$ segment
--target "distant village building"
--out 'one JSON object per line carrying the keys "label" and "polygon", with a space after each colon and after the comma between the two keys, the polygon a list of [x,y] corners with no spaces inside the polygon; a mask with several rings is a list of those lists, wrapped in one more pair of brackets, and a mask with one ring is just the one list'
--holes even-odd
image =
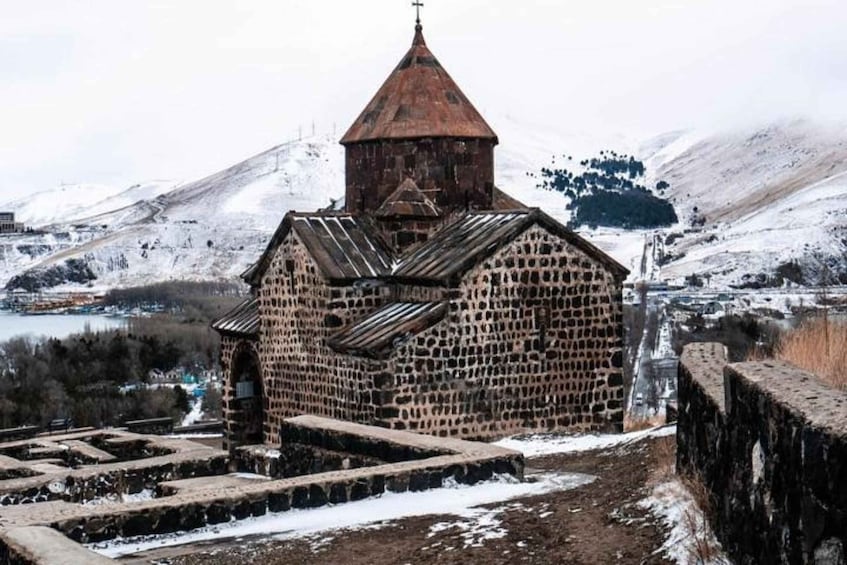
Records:
{"label": "distant village building", "polygon": [[494,149],[499,139],[426,46],[420,25],[416,27],[413,45],[341,141],[346,151],[346,186],[344,210],[287,214],[260,259],[242,276],[252,286],[252,297],[212,326],[222,335],[223,398],[228,444],[278,443],[282,420],[302,413],[445,436],[491,439],[523,431],[621,429],[623,416],[622,340],[622,283],[628,271],[593,245],[538,209],[528,208],[495,187]]}
{"label": "distant village building", "polygon": [[23,223],[19,223],[15,221],[15,216],[14,212],[0,212],[0,234],[11,234],[22,233],[25,231],[25,227]]}

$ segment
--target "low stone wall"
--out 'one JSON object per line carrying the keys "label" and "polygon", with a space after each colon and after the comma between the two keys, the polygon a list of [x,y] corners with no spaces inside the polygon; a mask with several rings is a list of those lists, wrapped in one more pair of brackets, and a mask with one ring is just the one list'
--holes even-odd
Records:
{"label": "low stone wall", "polygon": [[679,373],[678,469],[699,476],[713,496],[711,518],[716,533],[728,555],[738,563],[845,563],[844,550],[847,542],[847,394],[823,385],[815,376],[781,362],[753,362],[727,365],[721,346],[714,344],[696,344],[685,347]]}
{"label": "low stone wall", "polygon": [[173,433],[174,425],[173,419],[169,418],[154,418],[156,419],[137,420],[124,422],[127,430],[134,433],[149,435],[167,435]]}
{"label": "low stone wall", "polygon": [[162,485],[161,497],[148,500],[89,506],[62,501],[51,501],[34,504],[0,507],[0,522],[5,528],[50,527],[79,542],[97,542],[119,537],[171,533],[294,508],[309,508],[358,500],[388,492],[420,491],[441,487],[448,478],[467,485],[488,479],[495,474],[507,474],[523,478],[524,461],[520,453],[492,445],[422,435],[307,416],[302,416],[285,421],[288,437],[307,438],[311,446],[360,445],[370,450],[378,445],[391,460],[403,453],[414,455],[409,460],[274,480],[251,480],[233,475],[178,481]]}
{"label": "low stone wall", "polygon": [[[3,451],[29,457],[34,448],[44,455],[55,453],[60,457],[53,459],[18,459],[8,456],[0,456],[0,487],[0,507],[51,501],[84,502],[109,495],[134,494],[146,489],[153,489],[159,482],[189,477],[219,475],[227,471],[228,453],[189,441],[139,436],[127,432],[111,431],[107,432],[88,432],[60,435],[4,444]],[[75,468],[60,465],[76,459],[96,462]],[[97,457],[111,456],[115,458],[112,462],[96,463]],[[122,459],[129,456],[146,458],[127,461]]]}
{"label": "low stone wall", "polygon": [[[367,426],[344,426],[320,427],[304,424],[309,421],[302,418],[293,418],[282,423],[280,434],[281,444],[305,444],[331,451],[353,453],[365,456],[389,463],[424,459],[441,455],[457,453],[441,446],[450,442],[436,442],[432,444],[410,444],[408,438],[416,435],[403,434],[398,436],[362,432],[374,429]],[[465,445],[464,441],[457,445]]]}
{"label": "low stone wall", "polygon": [[386,463],[375,458],[357,454],[328,450],[313,446],[295,443],[286,443],[278,448],[270,448],[263,446],[247,446],[236,449],[234,454],[238,471],[252,473],[272,478],[285,478],[348,469],[377,466]]}
{"label": "low stone wall", "polygon": [[46,527],[21,527],[8,530],[0,530],[0,563],[7,565],[40,565],[51,564],[74,565],[107,565],[115,562],[79,545],[57,531]]}

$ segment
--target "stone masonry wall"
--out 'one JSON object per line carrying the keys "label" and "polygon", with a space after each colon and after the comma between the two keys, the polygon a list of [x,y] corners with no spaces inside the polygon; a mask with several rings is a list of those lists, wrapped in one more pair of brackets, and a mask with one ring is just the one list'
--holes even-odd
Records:
{"label": "stone masonry wall", "polygon": [[392,428],[468,438],[495,438],[522,431],[561,429],[581,430],[598,429],[621,430],[623,417],[621,284],[600,263],[536,225],[474,269],[451,294],[448,318],[401,346],[391,358],[384,377],[376,381],[388,394],[383,396],[387,401],[379,411],[378,423]]}
{"label": "stone masonry wall", "polygon": [[679,375],[679,416],[677,432],[678,470],[699,476],[712,495],[713,508],[710,516],[715,532],[730,557],[739,564],[768,563],[814,563],[843,564],[847,533],[847,489],[843,488],[847,470],[847,394],[823,385],[815,376],[780,362],[761,362],[726,365],[721,345],[696,344],[687,346],[681,359]]}
{"label": "stone masonry wall", "polygon": [[[293,231],[281,244],[259,288],[262,336],[259,352],[265,395],[265,443],[278,446],[282,421],[291,416],[310,414],[443,436],[491,439],[523,431],[560,429],[579,430],[621,430],[623,416],[621,283],[600,263],[537,225],[480,264],[454,288],[376,284],[362,287],[330,286]],[[392,300],[417,301],[449,300],[451,310],[443,321],[411,338],[387,359],[377,360],[336,353],[326,345],[327,336]],[[234,344],[224,343],[224,357],[231,356]],[[224,391],[225,403],[231,399],[231,391]]]}
{"label": "stone masonry wall", "polygon": [[420,140],[356,143],[346,147],[346,206],[348,212],[356,214],[366,211],[375,212],[406,178],[412,178],[423,192],[445,213],[461,209],[492,209],[494,173],[494,144],[492,140],[424,139]]}
{"label": "stone masonry wall", "polygon": [[321,416],[356,422],[371,422],[375,411],[375,401],[371,394],[374,387],[371,375],[373,363],[363,359],[338,355],[326,345],[326,338],[340,328],[380,307],[390,298],[391,288],[381,284],[370,286],[329,286],[293,229],[278,249],[259,289],[262,336],[260,357],[263,374],[266,414],[265,443],[278,446],[281,423],[285,418],[305,414]]}

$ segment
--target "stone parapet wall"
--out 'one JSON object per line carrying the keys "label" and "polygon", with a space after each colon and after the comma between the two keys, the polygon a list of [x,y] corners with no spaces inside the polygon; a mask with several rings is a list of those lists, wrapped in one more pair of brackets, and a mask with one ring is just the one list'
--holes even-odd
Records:
{"label": "stone parapet wall", "polygon": [[681,359],[679,378],[678,462],[679,471],[699,475],[712,495],[714,507],[710,517],[717,535],[728,554],[738,563],[843,563],[847,541],[847,394],[824,385],[813,375],[778,361],[754,362],[727,365],[721,347],[712,343],[687,346]]}

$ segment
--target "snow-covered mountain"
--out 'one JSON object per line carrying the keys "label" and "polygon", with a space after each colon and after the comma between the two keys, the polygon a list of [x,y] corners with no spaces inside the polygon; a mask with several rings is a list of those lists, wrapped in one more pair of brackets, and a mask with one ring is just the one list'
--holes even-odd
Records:
{"label": "snow-covered mountain", "polygon": [[[643,143],[526,126],[507,118],[493,121],[502,143],[497,152],[497,178],[499,187],[530,206],[539,206],[564,222],[570,218],[563,195],[536,189],[537,179],[527,175],[549,165],[555,156],[591,157],[604,148],[635,155],[646,161],[650,181],[665,179],[682,223],[660,233],[600,230],[583,233],[639,275],[646,243],[661,242],[665,256],[660,276],[678,280],[692,274],[710,274],[712,285],[747,283],[761,275],[769,278],[779,266],[794,261],[812,284],[822,262],[831,261],[835,272],[847,272],[847,128],[825,127],[803,121],[785,122],[750,131],[725,133],[671,133]],[[78,282],[59,284],[57,288],[130,286],[170,279],[233,279],[257,258],[286,211],[322,209],[344,195],[343,149],[334,138],[320,136],[284,144],[196,182],[154,181],[123,189],[86,185],[65,186],[0,206],[16,211],[21,220],[46,232],[0,237],[0,285],[25,272],[40,277],[53,272],[52,283],[69,278]]]}
{"label": "snow-covered mountain", "polygon": [[[674,230],[682,236],[665,250],[674,257],[661,271],[664,278],[679,279],[692,274],[708,274],[716,284],[778,284],[773,279],[777,270],[809,285],[819,285],[826,276],[831,285],[840,278],[847,283],[847,126],[823,126],[803,120],[774,124],[752,131],[713,134],[708,136],[685,134],[666,139],[648,159],[648,170],[671,184],[670,195],[686,229]],[[703,223],[696,229],[690,229],[692,223]]]}
{"label": "snow-covered mountain", "polygon": [[[0,285],[24,272],[42,275],[57,266],[67,266],[67,261],[77,259],[90,269],[90,274],[79,273],[81,279],[93,278],[86,286],[103,289],[118,286],[131,286],[171,279],[208,280],[236,278],[262,252],[269,236],[289,209],[310,210],[327,206],[343,192],[343,150],[333,139],[318,137],[278,146],[201,180],[188,183],[160,182],[137,186],[123,192],[85,185],[68,186],[38,194],[23,202],[7,204],[0,208],[16,210],[20,220],[47,232],[14,236],[0,236]],[[56,288],[80,288],[79,281]],[[72,261],[74,268],[79,270],[80,262]]]}

